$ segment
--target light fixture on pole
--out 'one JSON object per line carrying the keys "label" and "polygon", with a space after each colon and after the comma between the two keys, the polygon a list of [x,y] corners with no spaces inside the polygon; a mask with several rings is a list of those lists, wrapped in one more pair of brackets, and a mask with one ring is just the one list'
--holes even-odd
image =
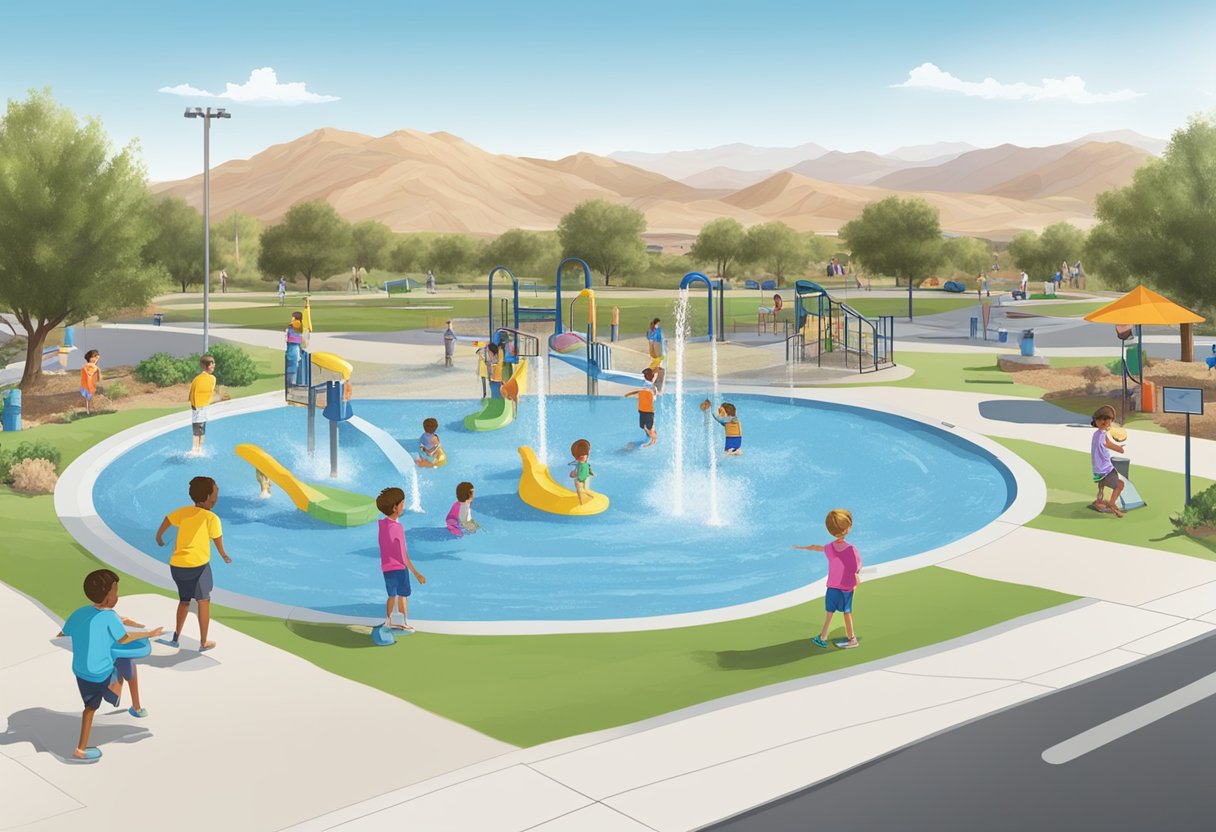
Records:
{"label": "light fixture on pole", "polygon": [[204,122],[204,206],[203,210],[204,222],[204,290],[203,352],[207,353],[209,346],[209,276],[210,272],[209,251],[209,227],[210,223],[209,196],[209,133],[210,121],[217,118],[224,119],[232,117],[223,107],[213,111],[211,107],[205,108],[195,107],[185,109],[184,118],[202,118]]}

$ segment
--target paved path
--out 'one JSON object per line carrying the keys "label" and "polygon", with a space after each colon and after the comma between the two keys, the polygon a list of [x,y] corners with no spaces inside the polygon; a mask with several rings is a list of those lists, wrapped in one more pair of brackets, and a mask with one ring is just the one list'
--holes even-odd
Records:
{"label": "paved path", "polygon": [[[68,760],[78,735],[81,705],[63,640],[53,639],[61,622],[6,585],[0,583],[0,616],[6,632],[0,649],[0,828],[43,832],[86,829],[275,830],[355,800],[509,752],[514,748],[381,692],[325,672],[305,661],[213,621],[212,628],[218,649],[200,656],[187,638],[181,650],[140,662],[141,695],[150,716],[141,721],[106,706],[98,713],[93,739],[105,756],[95,765],[80,765]],[[119,613],[149,625],[171,624],[176,604],[165,597],[146,595],[120,599]],[[405,657],[386,648],[383,659],[390,664]]]}

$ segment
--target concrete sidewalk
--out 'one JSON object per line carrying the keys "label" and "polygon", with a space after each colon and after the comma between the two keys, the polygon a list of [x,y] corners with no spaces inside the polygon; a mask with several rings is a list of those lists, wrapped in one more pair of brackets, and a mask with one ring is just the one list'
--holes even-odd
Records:
{"label": "concrete sidewalk", "polygon": [[[43,831],[80,829],[275,830],[351,802],[512,751],[512,747],[382,692],[325,672],[303,660],[213,621],[216,650],[200,655],[188,635],[198,627],[192,616],[180,651],[166,650],[139,662],[142,703],[149,713],[143,720],[128,716],[129,692],[125,691],[121,710],[102,705],[90,740],[105,754],[95,765],[71,761],[79,730],[81,702],[72,676],[68,644],[54,638],[61,622],[16,591],[0,583],[0,616],[7,632],[0,649],[0,828]],[[158,595],[122,597],[117,612],[149,626],[171,625],[176,601]],[[387,648],[383,660],[403,664],[404,655]]]}

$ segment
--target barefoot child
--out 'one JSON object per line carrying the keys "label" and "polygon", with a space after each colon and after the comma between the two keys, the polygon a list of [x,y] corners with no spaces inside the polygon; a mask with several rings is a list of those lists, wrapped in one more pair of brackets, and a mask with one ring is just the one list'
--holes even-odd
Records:
{"label": "barefoot child", "polygon": [[446,518],[446,527],[454,537],[461,537],[465,534],[474,534],[482,527],[471,517],[471,507],[474,496],[474,485],[469,482],[461,482],[456,487],[456,501],[451,507]]}
{"label": "barefoot child", "polygon": [[657,442],[657,434],[654,427],[655,421],[654,400],[657,393],[654,381],[656,375],[654,369],[648,367],[642,371],[645,383],[640,390],[632,391],[624,394],[625,397],[638,396],[637,404],[639,420],[639,425],[645,432],[649,440],[641,447],[651,447]]}
{"label": "barefoot child", "polygon": [[[376,501],[377,507],[384,516],[379,522],[378,538],[383,576],[388,598],[386,605],[386,626],[410,632],[414,630],[407,622],[407,600],[412,591],[408,573],[412,572],[421,585],[426,583],[426,578],[416,570],[408,556],[404,531],[398,519],[405,510],[405,495],[402,489],[393,487],[382,490]],[[392,617],[394,605],[402,616],[402,623],[398,625],[393,624]]]}
{"label": "barefoot child", "polygon": [[[1097,510],[1114,514],[1117,518],[1123,516],[1123,512],[1118,506],[1118,500],[1124,488],[1123,483],[1112,463],[1110,451],[1123,452],[1123,446],[1115,443],[1108,435],[1115,416],[1114,408],[1109,405],[1103,405],[1093,415],[1090,425],[1096,428],[1091,441],[1091,457],[1094,483],[1097,483],[1097,496],[1093,506]],[[1103,501],[1102,496],[1104,488],[1111,488],[1110,500]]]}
{"label": "barefoot child", "polygon": [[[725,436],[724,451],[726,455],[738,456],[742,455],[741,442],[741,424],[737,416],[735,407],[732,403],[724,402],[719,407],[713,418],[725,428]],[[707,411],[713,406],[707,398],[701,405],[702,411]]]}
{"label": "barefoot child", "polygon": [[419,455],[415,461],[418,467],[434,468],[446,462],[446,455],[442,448],[437,432],[439,424],[436,418],[426,418],[423,423],[423,431],[419,440]]}
{"label": "barefoot child", "polygon": [[118,599],[118,575],[103,568],[87,575],[84,582],[84,591],[91,604],[74,611],[64,623],[61,634],[72,638],[72,667],[84,705],[79,742],[73,754],[76,759],[92,761],[102,757],[100,749],[88,746],[94,716],[103,700],[115,706],[119,705],[124,678],[131,682],[133,705],[127,712],[136,717],[144,717],[148,713],[140,707],[137,677],[133,662],[129,659],[114,659],[112,651],[115,646],[140,639],[156,637],[162,633],[161,628],[145,632],[127,632],[123,620],[113,611]]}
{"label": "barefoot child", "polygon": [[588,481],[594,474],[589,464],[590,442],[584,438],[574,442],[571,447],[571,453],[575,460],[570,463],[574,467],[569,476],[575,480],[575,489],[580,505],[584,504],[588,498]]}
{"label": "barefoot child", "polygon": [[835,612],[843,612],[847,641],[836,644],[843,649],[850,649],[858,646],[852,619],[852,604],[855,587],[860,583],[861,558],[856,549],[845,540],[852,527],[853,521],[851,513],[844,509],[834,509],[827,514],[825,524],[828,531],[836,539],[826,545],[794,546],[795,549],[824,552],[828,558],[829,570],[825,600],[826,617],[820,634],[811,639],[814,646],[826,648],[831,621]]}
{"label": "barefoot child", "polygon": [[194,505],[177,509],[165,517],[156,534],[157,546],[164,546],[164,534],[172,526],[177,528],[174,550],[169,562],[171,575],[177,587],[179,596],[174,634],[168,645],[177,647],[192,601],[196,602],[200,628],[200,652],[212,649],[216,643],[207,640],[210,618],[210,594],[213,588],[213,579],[210,563],[210,551],[212,540],[224,563],[232,562],[223,547],[221,519],[211,511],[218,500],[218,486],[213,478],[202,476],[191,478],[188,488],[190,498]]}
{"label": "barefoot child", "polygon": [[193,435],[191,456],[201,456],[207,423],[207,408],[211,402],[216,385],[216,380],[214,374],[215,360],[210,354],[200,357],[200,373],[191,381],[188,397],[191,408],[192,435]]}
{"label": "barefoot child", "polygon": [[98,389],[98,385],[102,379],[101,372],[98,365],[100,356],[99,350],[92,349],[85,353],[85,363],[82,367],[80,375],[80,392],[85,401],[87,415],[91,414],[91,402]]}

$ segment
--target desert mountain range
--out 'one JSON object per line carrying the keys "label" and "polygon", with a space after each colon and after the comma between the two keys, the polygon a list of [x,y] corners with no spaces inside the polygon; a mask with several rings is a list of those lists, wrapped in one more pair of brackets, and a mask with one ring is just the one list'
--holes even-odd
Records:
{"label": "desert mountain range", "polygon": [[[778,219],[799,230],[833,234],[867,204],[893,194],[917,194],[939,209],[944,231],[1000,239],[1065,220],[1087,228],[1093,222],[1093,198],[1098,192],[1129,183],[1134,170],[1158,147],[1153,140],[1130,133],[1088,136],[1070,143],[1037,148],[1010,145],[981,149],[955,143],[904,148],[889,154],[829,151],[812,143],[793,148],[760,148],[742,145],[667,154],[615,154],[608,158],[583,152],[555,161],[489,153],[451,134],[402,130],[379,137],[327,128],[267,149],[251,158],[223,163],[210,173],[213,218],[238,210],[271,224],[297,202],[324,198],[351,222],[375,218],[396,231],[459,232],[491,237],[511,228],[547,230],[578,203],[595,197],[633,206],[646,214],[649,234],[659,237],[692,235],[711,219],[728,215],[747,225]],[[156,193],[179,196],[201,209],[201,176],[153,185]],[[684,182],[672,175],[685,172]]]}

